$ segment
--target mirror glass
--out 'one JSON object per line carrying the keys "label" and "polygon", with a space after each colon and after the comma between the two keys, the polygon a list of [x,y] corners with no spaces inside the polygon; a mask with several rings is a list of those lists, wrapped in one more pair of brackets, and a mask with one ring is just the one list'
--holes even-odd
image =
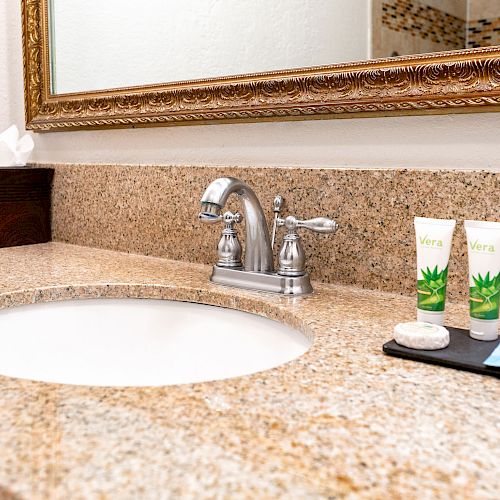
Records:
{"label": "mirror glass", "polygon": [[386,57],[496,45],[500,45],[500,1],[480,0],[169,0],[49,0],[51,88],[53,94],[76,93],[135,86],[160,84],[324,65]]}

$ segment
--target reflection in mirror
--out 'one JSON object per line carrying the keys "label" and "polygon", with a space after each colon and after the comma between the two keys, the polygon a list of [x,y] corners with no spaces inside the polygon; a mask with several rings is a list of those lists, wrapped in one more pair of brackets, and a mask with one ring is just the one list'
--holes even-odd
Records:
{"label": "reflection in mirror", "polygon": [[363,60],[369,57],[369,0],[244,0],[149,0],[140,3],[132,0],[50,0],[52,80],[52,92],[57,94],[190,80],[329,64],[351,60]]}
{"label": "reflection in mirror", "polygon": [[149,0],[139,4],[133,0],[49,0],[51,71],[51,89],[53,94],[59,94],[223,77],[233,75],[317,66],[370,59],[487,46],[500,44],[500,1],[480,0],[323,0],[170,0]]}
{"label": "reflection in mirror", "polygon": [[406,55],[500,45],[500,0],[373,0],[373,45],[372,58],[388,57],[394,55]]}

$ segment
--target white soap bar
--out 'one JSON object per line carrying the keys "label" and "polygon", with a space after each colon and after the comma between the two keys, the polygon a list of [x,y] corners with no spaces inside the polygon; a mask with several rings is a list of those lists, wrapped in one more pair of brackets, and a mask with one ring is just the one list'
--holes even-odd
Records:
{"label": "white soap bar", "polygon": [[449,333],[447,329],[441,326],[429,323],[421,322],[409,322],[407,323],[400,323],[395,326],[394,331],[394,339],[398,344],[412,349],[431,350],[443,349],[449,345]]}

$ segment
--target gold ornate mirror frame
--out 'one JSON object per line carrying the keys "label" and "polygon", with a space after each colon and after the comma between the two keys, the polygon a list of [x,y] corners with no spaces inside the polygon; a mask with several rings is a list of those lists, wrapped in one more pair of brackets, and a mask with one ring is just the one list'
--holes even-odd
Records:
{"label": "gold ornate mirror frame", "polygon": [[220,78],[69,94],[51,95],[50,77],[48,0],[22,0],[26,128],[36,131],[52,131],[94,127],[105,128],[263,120],[372,116],[385,116],[391,114],[407,114],[500,111],[500,47],[483,48],[368,61],[364,62],[244,75]]}

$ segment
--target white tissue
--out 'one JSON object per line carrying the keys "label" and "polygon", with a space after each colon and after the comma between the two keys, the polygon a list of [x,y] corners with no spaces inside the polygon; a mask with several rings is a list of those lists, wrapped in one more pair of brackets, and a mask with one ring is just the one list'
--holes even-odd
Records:
{"label": "white tissue", "polygon": [[28,159],[34,148],[34,143],[32,137],[26,133],[23,137],[19,138],[19,131],[16,125],[12,125],[0,134],[0,167],[19,166],[25,166]]}

